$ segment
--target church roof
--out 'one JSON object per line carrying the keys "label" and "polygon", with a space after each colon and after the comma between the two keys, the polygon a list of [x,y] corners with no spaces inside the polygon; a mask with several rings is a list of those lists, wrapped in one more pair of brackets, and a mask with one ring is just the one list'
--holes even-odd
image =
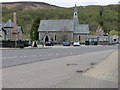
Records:
{"label": "church roof", "polygon": [[41,20],[38,31],[59,31],[67,29],[65,30],[68,31],[73,31],[73,33],[78,34],[89,34],[89,25],[87,24],[79,24],[75,26],[75,31],[74,28],[74,20]]}
{"label": "church roof", "polygon": [[56,31],[65,30],[66,29],[68,31],[73,31],[74,26],[73,28],[74,24],[73,20],[41,20],[40,25],[38,31]]}
{"label": "church roof", "polygon": [[78,26],[77,24],[74,32],[76,34],[89,34],[89,25],[87,24],[79,24]]}

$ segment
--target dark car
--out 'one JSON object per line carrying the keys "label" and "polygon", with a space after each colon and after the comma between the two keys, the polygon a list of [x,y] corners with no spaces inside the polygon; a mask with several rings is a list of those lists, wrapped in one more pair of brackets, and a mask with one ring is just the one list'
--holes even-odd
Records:
{"label": "dark car", "polygon": [[70,46],[70,42],[63,42],[63,46]]}
{"label": "dark car", "polygon": [[53,46],[55,44],[53,42],[49,41],[50,42],[45,42],[45,45],[48,46]]}

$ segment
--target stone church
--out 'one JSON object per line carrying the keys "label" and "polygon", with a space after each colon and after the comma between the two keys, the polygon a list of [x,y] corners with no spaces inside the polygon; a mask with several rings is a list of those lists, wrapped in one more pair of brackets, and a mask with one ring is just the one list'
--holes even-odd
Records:
{"label": "stone church", "polygon": [[69,20],[70,19],[66,20],[41,20],[39,26],[38,30],[39,34],[39,40],[46,42],[49,41],[60,42],[67,41],[72,42],[76,41],[80,41],[81,43],[85,43],[86,38],[89,33],[89,25],[87,24],[79,24],[78,17],[78,11],[76,5],[75,6],[74,12],[73,19]]}

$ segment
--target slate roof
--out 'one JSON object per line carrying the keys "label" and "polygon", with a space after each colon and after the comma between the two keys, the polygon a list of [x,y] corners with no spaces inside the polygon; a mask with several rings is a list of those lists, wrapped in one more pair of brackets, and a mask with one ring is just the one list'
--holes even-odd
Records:
{"label": "slate roof", "polygon": [[38,31],[59,31],[65,29],[69,31],[73,31],[74,27],[73,28],[74,24],[73,20],[41,20]]}
{"label": "slate roof", "polygon": [[4,24],[4,28],[12,28],[13,26],[13,22],[9,19],[5,25]]}
{"label": "slate roof", "polygon": [[74,32],[76,34],[89,34],[89,25],[87,24],[79,24],[78,26],[77,24]]}
{"label": "slate roof", "polygon": [[79,24],[75,26],[75,31],[74,28],[74,20],[41,20],[38,31],[59,31],[64,29],[64,28],[68,31],[73,31],[73,33],[78,34],[89,34],[89,25],[87,24]]}
{"label": "slate roof", "polygon": [[22,31],[22,27],[21,26],[17,26],[16,29],[18,32]]}
{"label": "slate roof", "polygon": [[[1,25],[0,27],[0,29],[2,25],[3,28],[13,28],[13,22],[9,19],[6,24]],[[17,26],[16,29],[18,32],[22,31],[22,27],[21,26]]]}

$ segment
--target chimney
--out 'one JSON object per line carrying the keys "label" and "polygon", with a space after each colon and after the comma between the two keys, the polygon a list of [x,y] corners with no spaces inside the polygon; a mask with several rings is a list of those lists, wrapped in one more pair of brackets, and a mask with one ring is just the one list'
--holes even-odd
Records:
{"label": "chimney", "polygon": [[16,24],[17,26],[16,19],[16,13],[14,11],[13,16],[13,31],[16,31]]}
{"label": "chimney", "polygon": [[17,24],[16,17],[16,13],[14,11],[13,16],[13,30],[12,34],[13,40],[17,40],[17,29],[16,31]]}

